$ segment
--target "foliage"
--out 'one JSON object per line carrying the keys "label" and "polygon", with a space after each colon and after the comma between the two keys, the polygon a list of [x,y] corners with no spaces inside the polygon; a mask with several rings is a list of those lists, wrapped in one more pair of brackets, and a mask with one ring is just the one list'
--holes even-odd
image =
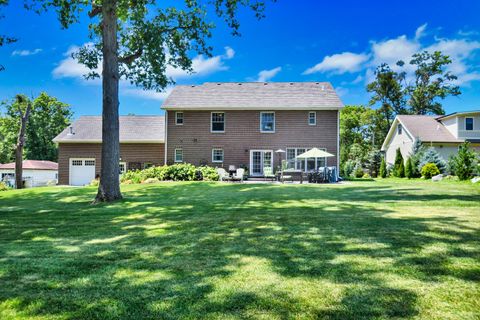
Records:
{"label": "foliage", "polygon": [[159,181],[171,180],[176,181],[196,181],[200,180],[209,181],[218,181],[219,177],[215,168],[207,166],[196,167],[191,164],[175,164],[169,166],[167,165],[155,167],[151,167],[143,170],[131,170],[123,173],[120,179],[121,182],[130,184],[147,183],[146,181],[154,181],[151,179],[155,179]]}
{"label": "foliage", "polygon": [[414,167],[413,162],[411,157],[409,157],[406,162],[405,171],[405,177],[407,177],[409,179],[414,178]]}
{"label": "foliage", "polygon": [[412,149],[411,159],[413,167],[413,177],[419,177],[421,176],[420,171],[421,167],[419,165],[425,151],[425,148],[422,142],[419,138],[416,138]]}
{"label": "foliage", "polygon": [[423,152],[418,166],[419,170],[421,170],[425,164],[430,163],[434,163],[441,173],[444,173],[446,169],[446,164],[445,160],[441,157],[435,149],[434,147],[429,147],[429,148],[424,151],[426,152]]}
{"label": "foliage", "polygon": [[440,174],[440,170],[438,168],[435,164],[436,163],[427,163],[422,167],[421,172],[422,176],[426,179],[431,179],[432,177],[437,175]]}
{"label": "foliage", "polygon": [[353,160],[348,160],[344,163],[343,168],[343,173],[345,177],[347,177],[351,176],[355,168],[356,162]]}
{"label": "foliage", "polygon": [[353,174],[355,178],[362,178],[364,174],[364,172],[360,162],[357,162],[355,166],[355,168]]}
{"label": "foliage", "polygon": [[378,176],[381,163],[383,156],[382,152],[380,150],[376,149],[369,152],[367,159],[368,168],[371,176],[375,178]]}
{"label": "foliage", "polygon": [[5,182],[1,181],[0,182],[0,191],[6,191],[10,189]]}
{"label": "foliage", "polygon": [[450,166],[453,170],[454,174],[461,180],[466,180],[470,179],[473,175],[475,171],[475,167],[477,166],[476,157],[477,159],[476,153],[470,148],[470,144],[467,140],[459,146],[457,154],[451,158]]}
{"label": "foliage", "polygon": [[405,177],[405,172],[404,161],[400,148],[397,148],[396,153],[395,162],[394,160],[393,175],[396,177],[402,178]]}
{"label": "foliage", "polygon": [[99,179],[93,179],[90,183],[89,185],[92,186],[98,186],[99,184]]}
{"label": "foliage", "polygon": [[[73,114],[68,104],[60,102],[57,98],[50,96],[43,91],[38,97],[33,100],[32,107],[28,120],[26,130],[26,142],[24,154],[25,159],[57,161],[58,155],[57,145],[51,140],[56,136],[66,127],[69,125]],[[19,104],[15,98],[14,100],[3,103],[2,108],[4,112],[0,116],[0,162],[12,162],[14,158],[14,148],[16,143],[20,122],[20,115],[19,110],[23,108]]]}
{"label": "foliage", "polygon": [[388,174],[385,158],[382,158],[381,165],[380,164],[379,174],[381,178],[386,178]]}

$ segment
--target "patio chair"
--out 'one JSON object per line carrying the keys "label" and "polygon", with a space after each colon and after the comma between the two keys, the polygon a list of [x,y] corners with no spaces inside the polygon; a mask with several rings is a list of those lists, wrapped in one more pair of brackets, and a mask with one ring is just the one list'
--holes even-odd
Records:
{"label": "patio chair", "polygon": [[216,170],[219,176],[219,181],[229,181],[232,179],[229,176],[229,175],[224,168],[217,168]]}
{"label": "patio chair", "polygon": [[288,169],[285,169],[284,171],[283,169],[280,175],[280,182],[283,183],[286,181],[291,181],[292,183],[294,182],[293,177],[293,175],[289,174]]}
{"label": "patio chair", "polygon": [[264,167],[264,176],[265,182],[268,179],[272,179],[270,180],[274,181],[276,180],[276,176],[274,175],[272,167]]}
{"label": "patio chair", "polygon": [[244,177],[245,169],[241,168],[238,168],[232,178],[232,182],[233,181],[243,182]]}

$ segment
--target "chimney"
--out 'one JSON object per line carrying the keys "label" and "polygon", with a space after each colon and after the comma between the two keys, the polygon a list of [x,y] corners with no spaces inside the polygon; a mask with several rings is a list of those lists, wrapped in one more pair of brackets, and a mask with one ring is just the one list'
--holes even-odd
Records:
{"label": "chimney", "polygon": [[69,126],[69,130],[67,134],[68,135],[70,136],[75,134],[74,129],[73,131],[73,126]]}

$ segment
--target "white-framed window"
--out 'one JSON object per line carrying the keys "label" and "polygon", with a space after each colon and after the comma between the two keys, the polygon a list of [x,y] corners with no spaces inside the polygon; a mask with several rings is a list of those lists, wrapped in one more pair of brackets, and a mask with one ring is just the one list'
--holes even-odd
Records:
{"label": "white-framed window", "polygon": [[[326,164],[326,158],[316,158],[315,162],[315,158],[297,159],[295,158],[303,153],[310,150],[312,148],[287,148],[286,151],[287,168],[292,169],[299,170],[307,172],[316,170],[320,167],[324,167]],[[326,151],[326,148],[317,148],[321,150]]]}
{"label": "white-framed window", "polygon": [[474,126],[474,119],[471,117],[466,117],[465,120],[465,130],[470,131],[472,131]]}
{"label": "white-framed window", "polygon": [[260,112],[260,131],[263,133],[274,133],[275,131],[275,113],[273,112]]}
{"label": "white-framed window", "polygon": [[72,160],[72,166],[83,166],[83,160]]}
{"label": "white-framed window", "polygon": [[174,150],[174,161],[178,163],[179,162],[183,162],[183,150],[184,149],[178,148]]}
{"label": "white-framed window", "polygon": [[397,127],[397,133],[398,135],[402,135],[403,129],[402,124],[398,124]]}
{"label": "white-framed window", "polygon": [[122,174],[126,172],[126,168],[127,168],[126,162],[120,162],[119,164],[119,168],[120,174]]}
{"label": "white-framed window", "polygon": [[308,124],[314,126],[312,125],[316,125],[316,112],[314,111],[312,111],[308,113]]}
{"label": "white-framed window", "polygon": [[224,150],[220,148],[213,148],[212,151],[212,162],[215,163],[222,163],[224,160]]}
{"label": "white-framed window", "polygon": [[[95,166],[95,160],[85,160],[84,163],[85,166]],[[73,160],[76,161],[78,160]]]}
{"label": "white-framed window", "polygon": [[184,113],[182,112],[175,112],[175,124],[178,125],[183,125],[184,121]]}
{"label": "white-framed window", "polygon": [[225,132],[225,113],[223,112],[212,112],[211,115],[211,132],[214,133],[221,133]]}

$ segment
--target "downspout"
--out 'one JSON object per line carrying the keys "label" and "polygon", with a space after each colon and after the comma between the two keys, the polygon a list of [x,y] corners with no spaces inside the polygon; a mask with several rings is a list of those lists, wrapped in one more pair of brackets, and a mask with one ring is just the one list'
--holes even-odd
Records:
{"label": "downspout", "polygon": [[337,110],[337,169],[338,175],[340,172],[340,167],[339,169],[340,163],[340,110]]}
{"label": "downspout", "polygon": [[164,148],[164,165],[168,164],[167,163],[167,154],[168,150],[167,146],[168,142],[168,110],[165,110],[165,131]]}

